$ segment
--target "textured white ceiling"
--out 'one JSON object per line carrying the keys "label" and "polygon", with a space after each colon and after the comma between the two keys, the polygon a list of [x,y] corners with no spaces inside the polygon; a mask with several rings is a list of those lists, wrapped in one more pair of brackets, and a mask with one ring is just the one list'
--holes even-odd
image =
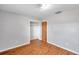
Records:
{"label": "textured white ceiling", "polygon": [[67,10],[74,10],[79,9],[79,5],[77,4],[52,4],[51,8],[50,8],[46,10],[44,10],[40,9],[40,4],[0,4],[0,10],[13,13],[20,14],[25,16],[29,16],[42,17],[47,17],[52,16],[56,13],[55,12],[59,11],[63,11],[63,12]]}

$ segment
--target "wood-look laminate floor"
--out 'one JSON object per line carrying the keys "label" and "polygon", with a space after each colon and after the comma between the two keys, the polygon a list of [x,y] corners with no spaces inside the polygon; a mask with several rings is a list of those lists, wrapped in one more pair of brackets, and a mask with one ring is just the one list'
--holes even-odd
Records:
{"label": "wood-look laminate floor", "polygon": [[3,55],[76,55],[73,53],[63,49],[51,44],[49,44],[48,42],[46,46],[41,46],[41,41],[39,40],[32,40],[30,44],[19,47],[6,51],[5,51],[1,53],[0,54]]}

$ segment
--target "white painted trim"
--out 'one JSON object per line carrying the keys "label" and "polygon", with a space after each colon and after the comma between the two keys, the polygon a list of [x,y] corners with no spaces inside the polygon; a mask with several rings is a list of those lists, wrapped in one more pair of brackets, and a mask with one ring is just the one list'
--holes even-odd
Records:
{"label": "white painted trim", "polygon": [[79,53],[75,51],[69,49],[61,46],[55,43],[47,42],[50,44],[52,44],[61,48],[67,50],[71,52],[79,55]]}
{"label": "white painted trim", "polygon": [[2,50],[0,50],[0,53],[6,51],[10,50],[11,49],[12,49],[23,46],[31,43],[29,42],[22,44],[12,47]]}

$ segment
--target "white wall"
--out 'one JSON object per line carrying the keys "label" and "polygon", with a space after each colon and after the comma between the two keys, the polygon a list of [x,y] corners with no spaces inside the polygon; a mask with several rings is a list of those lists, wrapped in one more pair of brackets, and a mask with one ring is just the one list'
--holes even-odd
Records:
{"label": "white wall", "polygon": [[30,25],[29,18],[22,16],[10,13],[0,11],[0,51],[6,50],[12,48],[16,47],[17,46],[30,43],[29,39],[30,41],[30,30],[29,32],[30,28],[29,29]]}
{"label": "white wall", "polygon": [[74,10],[70,11],[65,11],[62,13],[61,14],[57,14],[53,16],[48,19],[47,18],[48,24],[48,42],[53,43],[55,43],[60,46],[68,49],[76,52],[79,53],[79,11],[77,10],[74,11]]}

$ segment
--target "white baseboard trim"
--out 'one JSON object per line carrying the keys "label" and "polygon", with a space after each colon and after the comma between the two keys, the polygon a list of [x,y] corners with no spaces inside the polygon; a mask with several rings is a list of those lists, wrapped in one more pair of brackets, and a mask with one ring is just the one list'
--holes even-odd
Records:
{"label": "white baseboard trim", "polygon": [[[67,48],[65,48],[55,43],[47,42],[50,44],[52,44],[63,49],[67,50],[71,52],[79,55],[79,53],[75,51],[71,50]],[[22,46],[27,44],[31,44],[30,43],[29,41],[28,43],[26,43],[19,45],[12,47],[2,50],[0,50],[0,52],[2,52],[12,49]]]}
{"label": "white baseboard trim", "polygon": [[10,50],[11,49],[12,49],[23,46],[24,45],[30,44],[30,42],[22,44],[12,47],[2,50],[0,50],[0,53],[6,51]]}
{"label": "white baseboard trim", "polygon": [[47,42],[50,44],[52,44],[61,48],[67,50],[71,52],[79,55],[79,53],[75,51],[69,49],[61,46],[55,43]]}

